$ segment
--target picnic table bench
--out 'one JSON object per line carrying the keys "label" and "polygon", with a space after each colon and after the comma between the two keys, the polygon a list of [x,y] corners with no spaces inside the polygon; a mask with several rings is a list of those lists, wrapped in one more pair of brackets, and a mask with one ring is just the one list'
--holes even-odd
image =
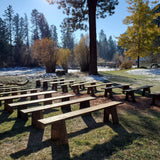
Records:
{"label": "picnic table bench", "polygon": [[93,93],[96,91],[96,87],[101,86],[107,85],[105,86],[108,87],[112,86],[113,83],[101,83],[103,84],[98,84],[86,86],[87,90],[87,94],[91,94],[92,96],[96,95]]}
{"label": "picnic table bench", "polygon": [[122,85],[120,85],[112,86],[104,88],[101,89],[105,89],[104,94],[105,98],[106,96],[107,98],[109,93],[109,98],[112,98],[112,93],[113,95],[112,89],[117,88],[121,88],[122,89],[122,93],[124,93],[127,88],[128,90],[130,85],[126,84]]}
{"label": "picnic table bench", "polygon": [[76,83],[71,86],[73,88],[73,92],[76,94],[79,94],[80,93],[79,88],[81,89],[85,89],[85,85],[87,84],[94,85],[98,82],[94,81],[92,82],[84,82],[80,83],[82,82],[76,84]]}
{"label": "picnic table bench", "polygon": [[17,108],[18,109],[18,113],[17,117],[20,118],[22,118],[26,120],[28,119],[28,114],[24,114],[21,112],[20,111],[20,110],[25,109],[27,109],[28,105],[39,103],[43,102],[44,104],[42,105],[52,104],[52,101],[62,99],[60,100],[64,101],[68,100],[72,97],[76,95],[69,94],[67,95],[63,95],[54,97],[39,99],[35,100],[27,101],[12,103],[8,104],[9,106],[13,108]]}
{"label": "picnic table bench", "polygon": [[46,118],[38,120],[39,124],[43,126],[42,128],[43,128],[47,125],[51,125],[51,140],[52,140],[58,145],[68,144],[68,140],[67,131],[66,127],[65,120],[71,119],[76,117],[84,115],[89,114],[96,111],[100,110],[104,110],[103,122],[108,122],[109,120],[109,116],[111,113],[113,124],[115,124],[119,123],[116,106],[122,104],[122,102],[114,101],[106,103],[102,104],[101,104],[94,106],[82,109],[70,112],[63,114],[58,115],[51,117]]}
{"label": "picnic table bench", "polygon": [[17,89],[21,87],[1,87],[0,90],[0,92],[5,92],[14,91],[19,90]]}
{"label": "picnic table bench", "polygon": [[32,115],[32,126],[34,126],[34,127],[42,129],[44,127],[40,125],[39,126],[38,120],[43,118],[43,111],[46,110],[55,108],[60,107],[61,107],[62,110],[67,109],[67,111],[71,111],[70,105],[78,103],[80,103],[80,108],[82,108],[89,107],[90,105],[90,100],[94,100],[96,98],[92,97],[86,97],[84,98],[79,98],[71,100],[64,101],[59,103],[55,103],[53,104],[47,105],[31,108],[21,110],[22,113],[26,114],[31,113]]}
{"label": "picnic table bench", "polygon": [[144,96],[147,90],[148,93],[150,93],[150,88],[154,86],[146,85],[146,86],[142,86],[134,88],[126,89],[124,91],[126,94],[125,100],[129,101],[128,100],[128,97],[131,96],[133,102],[135,102],[135,99],[134,92],[138,90],[143,89],[142,96]]}
{"label": "picnic table bench", "polygon": [[[64,80],[66,81],[62,81],[50,82],[50,83],[52,86],[52,90],[58,91],[57,90],[58,84],[60,84],[62,88],[62,92],[64,92],[67,90],[67,85],[66,87],[65,82],[66,84],[70,84],[70,85],[75,81],[73,80]],[[63,84],[64,84],[64,85],[63,86]],[[63,90],[64,88],[64,91]]]}
{"label": "picnic table bench", "polygon": [[38,92],[36,91],[40,91],[40,89],[24,89],[22,90],[12,91],[0,93],[1,96],[5,95],[9,95],[9,94],[13,95],[24,94],[28,92],[33,93]]}
{"label": "picnic table bench", "polygon": [[43,83],[43,87],[46,88],[48,86],[48,82],[53,82],[60,81],[64,81],[64,78],[52,78],[54,79],[49,79],[43,80],[37,79],[36,82],[36,88],[42,87],[41,86],[41,81]]}
{"label": "picnic table bench", "polygon": [[47,99],[47,97],[51,97],[52,92],[53,93],[56,93],[56,91],[42,91],[44,92],[30,93],[19,95],[10,96],[0,97],[0,101],[4,101],[4,110],[10,113],[14,112],[13,111],[13,108],[8,105],[9,103],[13,103],[14,98],[15,99],[18,99],[30,97],[33,99],[38,99],[39,94],[40,95],[44,95]]}

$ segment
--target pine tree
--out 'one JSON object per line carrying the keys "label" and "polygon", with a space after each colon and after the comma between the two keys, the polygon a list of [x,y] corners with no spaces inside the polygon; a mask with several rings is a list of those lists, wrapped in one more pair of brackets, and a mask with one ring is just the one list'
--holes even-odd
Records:
{"label": "pine tree", "polygon": [[[144,0],[129,0],[127,1],[129,5],[128,10],[131,14],[131,15],[126,17],[123,24],[130,25],[127,30],[126,33],[120,35],[118,43],[123,49],[124,47],[126,56],[130,57],[134,59],[137,59],[137,66],[139,69],[139,58],[142,57],[148,56],[150,53],[150,52],[154,52],[154,53],[158,52],[158,48],[156,47],[154,47],[153,42],[155,38],[159,35],[160,35],[160,31],[158,27],[158,26],[153,23],[153,20],[157,18],[158,14],[153,12],[156,9],[151,9],[149,5],[149,2]],[[152,3],[157,3],[154,1],[152,1]]]}
{"label": "pine tree", "polygon": [[106,14],[112,15],[114,12],[115,7],[118,3],[118,0],[72,0],[46,0],[50,3],[53,4],[56,2],[58,3],[59,7],[59,8],[63,8],[64,13],[68,16],[67,17],[63,22],[64,27],[69,24],[71,29],[74,31],[78,29],[87,29],[87,26],[86,21],[90,22],[89,23],[89,27],[90,47],[90,59],[89,74],[97,74],[97,48],[96,29],[96,17],[104,18],[108,15]]}

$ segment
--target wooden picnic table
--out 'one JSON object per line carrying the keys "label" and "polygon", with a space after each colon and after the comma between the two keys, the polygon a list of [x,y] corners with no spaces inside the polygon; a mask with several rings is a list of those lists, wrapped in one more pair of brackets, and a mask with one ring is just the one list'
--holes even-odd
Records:
{"label": "wooden picnic table", "polygon": [[124,99],[128,101],[129,96],[131,96],[133,102],[137,101],[135,99],[135,97],[134,92],[141,89],[143,90],[142,95],[143,97],[147,91],[148,93],[152,92],[150,90],[150,88],[154,86],[148,85],[144,86],[142,86],[134,88],[130,88],[123,91],[126,93],[126,98]]}
{"label": "wooden picnic table", "polygon": [[104,84],[107,88],[108,87],[112,86],[113,83],[100,83],[102,84],[98,84],[87,86],[86,85],[87,90],[87,94],[92,94],[90,95],[95,96],[95,94],[94,94],[96,90],[96,87],[100,86],[104,86]]}

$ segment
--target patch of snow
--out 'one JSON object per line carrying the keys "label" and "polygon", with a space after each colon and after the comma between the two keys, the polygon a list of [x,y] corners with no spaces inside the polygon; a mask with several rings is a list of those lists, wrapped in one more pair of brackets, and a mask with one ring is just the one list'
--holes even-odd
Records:
{"label": "patch of snow", "polygon": [[160,77],[160,69],[137,69],[133,70],[127,71],[127,73],[137,75],[146,75],[155,76],[159,75]]}

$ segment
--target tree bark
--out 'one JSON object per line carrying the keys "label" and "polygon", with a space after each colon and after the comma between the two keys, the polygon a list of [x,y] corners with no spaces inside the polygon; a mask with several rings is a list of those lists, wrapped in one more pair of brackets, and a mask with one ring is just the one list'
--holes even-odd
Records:
{"label": "tree bark", "polygon": [[96,35],[96,10],[97,0],[88,0],[89,16],[89,28],[90,44],[90,59],[89,70],[89,74],[97,75],[98,74],[97,69],[97,50]]}
{"label": "tree bark", "polygon": [[139,62],[140,57],[138,55],[137,60],[137,68],[141,67],[139,66],[140,60]]}

